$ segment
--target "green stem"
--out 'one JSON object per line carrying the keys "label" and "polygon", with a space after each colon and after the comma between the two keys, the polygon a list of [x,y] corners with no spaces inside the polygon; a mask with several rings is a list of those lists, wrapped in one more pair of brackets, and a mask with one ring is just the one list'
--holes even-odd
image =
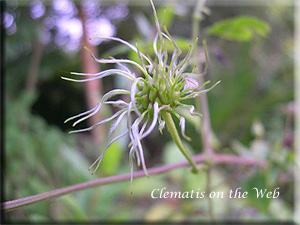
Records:
{"label": "green stem", "polygon": [[199,170],[198,169],[189,152],[188,152],[184,146],[178,133],[175,125],[170,113],[166,112],[165,112],[161,114],[163,115],[162,116],[165,121],[167,127],[172,137],[172,138],[182,153],[189,162],[192,167],[192,172],[196,174]]}

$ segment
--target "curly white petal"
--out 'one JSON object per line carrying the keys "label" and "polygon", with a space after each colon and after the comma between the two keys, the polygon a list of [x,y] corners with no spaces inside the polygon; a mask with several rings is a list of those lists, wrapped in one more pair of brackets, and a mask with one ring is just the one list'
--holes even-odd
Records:
{"label": "curly white petal", "polygon": [[87,128],[82,129],[78,130],[71,131],[69,132],[70,134],[73,133],[77,133],[82,132],[89,131],[95,128],[100,125],[108,122],[114,119],[122,113],[128,109],[123,109],[121,110],[120,110],[114,114],[110,117],[99,122]]}
{"label": "curly white petal", "polygon": [[158,104],[156,101],[153,106],[154,110],[153,111],[153,119],[151,124],[147,131],[142,135],[141,139],[142,139],[149,135],[152,131],[156,125],[158,119],[159,109]]}
{"label": "curly white petal", "polygon": [[184,138],[189,141],[191,141],[191,138],[186,135],[185,132],[185,118],[183,117],[181,117],[180,120],[181,133]]}
{"label": "curly white petal", "polygon": [[[128,46],[130,48],[135,52],[138,53],[138,49],[135,46],[124,40],[116,37],[95,37],[90,39],[103,39],[116,41]],[[151,64],[151,60],[146,56],[142,53],[141,52],[141,56],[148,61],[149,64]]]}

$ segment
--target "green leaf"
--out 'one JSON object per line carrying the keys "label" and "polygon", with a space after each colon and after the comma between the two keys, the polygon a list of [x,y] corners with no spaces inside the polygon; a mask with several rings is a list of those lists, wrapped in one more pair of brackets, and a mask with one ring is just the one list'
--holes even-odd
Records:
{"label": "green leaf", "polygon": [[249,203],[263,212],[267,212],[268,211],[271,200],[271,199],[266,197],[266,195],[263,196],[265,197],[257,197],[257,194],[253,188],[257,188],[258,190],[262,190],[264,191],[265,189],[269,190],[265,192],[270,191],[268,186],[267,183],[267,178],[268,174],[266,174],[261,171],[260,171],[256,174],[255,174],[247,180],[245,182],[242,189],[248,192],[248,201]]}
{"label": "green leaf", "polygon": [[173,7],[169,6],[167,7],[163,7],[159,8],[159,10],[157,12],[159,20],[163,17],[163,25],[165,25],[168,29],[171,26],[174,19],[175,15],[173,12]]}
{"label": "green leaf", "polygon": [[[166,164],[170,164],[172,163],[186,160],[185,156],[183,155],[174,141],[173,141],[166,143],[163,149],[163,163]],[[192,177],[195,178],[195,174],[191,173],[191,168],[189,167],[185,167],[185,168],[178,169],[180,168],[174,170],[168,171],[168,177],[171,177],[173,181],[174,180],[180,182],[181,182],[183,178],[185,178],[186,177],[182,175],[184,174],[185,176],[187,173],[192,174]],[[193,152],[193,151],[189,143],[188,143],[184,141],[183,142],[186,148],[189,152]],[[200,179],[199,177],[196,179]],[[196,175],[199,176],[199,174]]]}
{"label": "green leaf", "polygon": [[246,41],[244,42],[251,41],[255,36],[259,36],[264,37],[269,33],[270,29],[270,28],[269,24],[259,19],[253,17],[247,16],[240,16],[238,17],[222,21],[216,23],[207,29],[207,34],[211,35],[215,35],[218,36],[223,39],[237,41]]}
{"label": "green leaf", "polygon": [[[167,186],[168,185],[166,181],[163,176],[152,176],[148,177],[145,177],[137,179],[133,179],[133,192],[132,196],[135,198],[146,196],[150,196],[152,191],[155,189],[160,189]],[[129,193],[130,189],[130,182],[126,182],[128,183],[128,187],[124,189],[124,193],[127,194]]]}
{"label": "green leaf", "polygon": [[116,173],[120,165],[122,153],[122,150],[120,145],[118,142],[114,142],[106,151],[101,163],[101,172],[102,172],[107,175],[111,175]]}

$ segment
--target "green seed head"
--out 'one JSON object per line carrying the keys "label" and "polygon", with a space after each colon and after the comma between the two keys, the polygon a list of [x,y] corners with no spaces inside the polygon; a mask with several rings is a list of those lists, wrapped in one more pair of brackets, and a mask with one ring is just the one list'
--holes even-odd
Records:
{"label": "green seed head", "polygon": [[[172,125],[172,118],[170,114],[175,115],[180,121],[181,133],[184,138],[189,139],[185,134],[185,117],[175,110],[180,106],[188,110],[191,115],[201,115],[194,112],[194,106],[185,104],[184,101],[195,97],[212,89],[204,89],[198,85],[197,78],[205,73],[207,69],[207,64],[202,74],[195,73],[195,67],[189,72],[191,58],[194,46],[197,44],[197,40],[190,47],[186,55],[182,57],[182,51],[168,32],[166,28],[162,32],[152,0],[150,1],[153,11],[157,33],[153,41],[153,48],[155,55],[155,59],[153,60],[141,52],[136,41],[136,46],[116,37],[102,38],[119,42],[129,47],[138,55],[140,63],[127,59],[99,59],[95,57],[91,51],[87,49],[95,61],[100,63],[107,64],[113,63],[121,65],[124,69],[108,69],[95,74],[75,73],[70,74],[77,76],[90,76],[85,79],[75,79],[62,77],[63,79],[76,82],[85,82],[97,79],[101,79],[107,76],[116,75],[122,76],[128,79],[132,82],[130,90],[116,89],[110,91],[104,95],[98,105],[92,109],[70,118],[66,122],[71,120],[78,119],[72,124],[74,126],[94,115],[98,112],[103,104],[110,104],[121,109],[110,117],[90,127],[72,132],[73,133],[77,132],[88,131],[106,122],[114,121],[110,128],[104,149],[99,157],[91,167],[95,166],[95,171],[99,166],[105,152],[111,144],[124,136],[128,134],[130,138],[129,149],[129,158],[131,175],[133,170],[133,159],[137,160],[138,165],[141,164],[146,174],[147,173],[141,141],[143,139],[150,134],[158,123],[161,133],[166,123],[169,129],[170,123],[174,128],[173,133],[169,130],[176,143],[180,144],[179,136],[174,134],[176,131],[175,125]],[[127,130],[120,134],[116,135],[117,127],[120,125],[124,118],[127,119]],[[123,64],[129,64],[136,67],[141,72],[142,76],[137,77]],[[108,100],[117,95],[129,95],[131,101],[127,102],[122,100],[112,101]],[[203,41],[206,59],[208,59],[208,55],[205,41]],[[170,53],[168,42],[173,46],[173,52]],[[134,117],[131,116],[134,112]]]}
{"label": "green seed head", "polygon": [[138,109],[140,113],[142,113],[157,102],[159,107],[166,105],[170,106],[172,108],[176,108],[178,104],[177,103],[180,99],[180,94],[183,90],[184,85],[182,81],[176,84],[169,88],[167,88],[167,86],[165,82],[160,76],[161,75],[156,75],[155,78],[157,79],[145,79],[146,82],[142,82],[138,83],[137,87],[137,91],[135,95],[136,103]]}

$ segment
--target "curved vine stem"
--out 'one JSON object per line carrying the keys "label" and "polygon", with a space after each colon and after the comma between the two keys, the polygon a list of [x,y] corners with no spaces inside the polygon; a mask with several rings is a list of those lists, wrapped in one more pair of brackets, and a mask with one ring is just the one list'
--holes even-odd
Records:
{"label": "curved vine stem", "polygon": [[[12,210],[28,205],[51,199],[58,197],[75,192],[95,187],[106,184],[115,183],[125,181],[130,181],[131,174],[127,173],[108,177],[100,178],[90,181],[69,186],[62,188],[39,194],[23,198],[5,202],[0,205],[1,210]],[[266,162],[252,158],[241,157],[233,155],[215,154],[212,159],[216,164],[219,163],[233,164],[252,165],[257,165],[262,167],[266,167]],[[148,173],[151,175],[163,173],[173,169],[183,167],[189,165],[188,161],[184,160],[179,162],[148,169]],[[206,155],[200,154],[193,157],[192,159],[195,163],[206,162]],[[141,171],[134,172],[133,175],[134,178],[143,177],[145,176],[144,171],[140,170]]]}

